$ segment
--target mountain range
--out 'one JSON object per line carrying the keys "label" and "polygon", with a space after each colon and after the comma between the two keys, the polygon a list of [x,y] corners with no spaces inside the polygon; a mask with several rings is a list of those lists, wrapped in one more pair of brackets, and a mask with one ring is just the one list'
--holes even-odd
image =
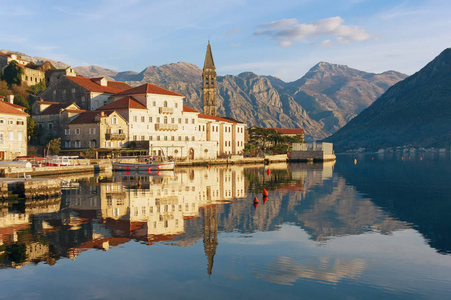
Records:
{"label": "mountain range", "polygon": [[334,143],[334,148],[339,152],[351,149],[362,148],[369,150],[376,150],[380,148],[402,146],[448,148],[451,144],[451,48],[448,48],[418,72],[391,87],[370,106],[337,132],[325,140]]}
{"label": "mountain range", "polygon": [[[217,76],[218,88],[217,109],[218,115],[231,117],[246,123],[250,126],[289,128],[305,128],[307,141],[322,139],[334,133],[371,104],[392,85],[404,79],[407,75],[393,71],[389,71],[379,74],[369,73],[361,71],[342,65],[320,62],[309,70],[304,76],[293,82],[286,82],[274,76],[261,76],[250,72],[246,72],[236,75]],[[97,66],[75,67],[77,73],[86,77],[105,77],[110,80],[123,81],[133,86],[145,83],[151,83],[184,95],[186,105],[202,112],[202,69],[192,64],[184,62],[179,62],[160,66],[149,66],[139,73],[133,71],[119,72]],[[38,64],[48,60],[57,68],[62,68],[68,66],[62,62],[39,57],[32,57],[20,52],[14,52],[24,58]]]}
{"label": "mountain range", "polygon": [[[368,106],[391,86],[408,76],[394,71],[389,71],[379,74],[369,73],[350,68],[346,66],[320,62],[308,71],[302,78],[288,83],[276,77],[270,76],[261,76],[247,71],[236,76],[232,75],[218,76],[217,80],[218,86],[217,110],[219,115],[226,116],[245,122],[250,126],[293,128],[305,128],[307,140],[315,140],[324,138],[334,133]],[[182,62],[158,66],[150,66],[139,73],[131,71],[125,72],[118,72],[96,66],[80,67],[74,68],[78,74],[88,77],[96,77],[103,76],[111,80],[123,81],[133,86],[149,82],[186,96],[186,106],[202,111],[202,70],[193,64]]]}

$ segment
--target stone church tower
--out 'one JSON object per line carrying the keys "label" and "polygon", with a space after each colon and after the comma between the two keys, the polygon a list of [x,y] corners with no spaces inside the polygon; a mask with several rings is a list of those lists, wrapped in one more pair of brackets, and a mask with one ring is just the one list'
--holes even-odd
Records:
{"label": "stone church tower", "polygon": [[215,67],[214,63],[211,49],[210,42],[208,42],[207,50],[204,64],[202,76],[203,80],[203,88],[202,86],[203,94],[203,113],[207,115],[216,116],[216,97],[217,93],[216,76]]}
{"label": "stone church tower", "polygon": [[205,207],[204,214],[204,229],[203,238],[204,250],[208,260],[207,272],[211,278],[214,261],[214,258],[218,244],[218,233],[217,212],[217,208],[213,205],[210,207]]}

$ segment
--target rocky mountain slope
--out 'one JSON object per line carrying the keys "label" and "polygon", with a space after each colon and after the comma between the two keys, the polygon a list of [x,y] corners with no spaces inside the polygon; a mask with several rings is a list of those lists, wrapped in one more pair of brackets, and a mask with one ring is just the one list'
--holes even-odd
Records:
{"label": "rocky mountain slope", "polygon": [[[296,81],[287,83],[278,78],[271,76],[260,76],[250,72],[242,73],[236,76],[229,75],[223,76],[218,76],[218,114],[231,117],[245,122],[249,125],[256,125],[266,127],[272,127],[305,128],[307,140],[315,140],[327,137],[343,126],[351,119],[368,106],[389,87],[408,76],[394,71],[390,71],[379,74],[368,73],[350,68],[342,65],[337,65],[321,62],[315,66],[303,77]],[[96,66],[84,67],[75,67],[76,71],[83,76],[92,77],[104,76],[110,79],[124,81],[133,86],[149,82],[171,90],[186,96],[186,105],[201,111],[202,103],[201,69],[195,65],[182,62],[158,66],[150,66],[139,73],[133,72],[117,72]]]}
{"label": "rocky mountain slope", "polygon": [[378,148],[409,145],[421,147],[449,147],[451,143],[451,48],[448,48],[418,72],[390,88],[369,107],[332,136],[325,140],[334,143],[336,150],[341,151],[363,147],[368,149],[377,150]]}

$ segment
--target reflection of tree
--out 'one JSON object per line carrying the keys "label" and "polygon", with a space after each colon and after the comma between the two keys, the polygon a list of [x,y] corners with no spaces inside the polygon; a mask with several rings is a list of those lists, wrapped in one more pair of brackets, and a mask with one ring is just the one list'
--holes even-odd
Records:
{"label": "reflection of tree", "polygon": [[367,265],[365,261],[361,259],[333,259],[326,257],[319,257],[317,261],[312,261],[306,266],[302,265],[290,258],[286,257],[278,257],[276,261],[264,267],[265,272],[257,272],[255,276],[269,282],[285,285],[291,285],[300,278],[318,280],[334,284],[344,279],[351,278],[355,279],[361,275]]}

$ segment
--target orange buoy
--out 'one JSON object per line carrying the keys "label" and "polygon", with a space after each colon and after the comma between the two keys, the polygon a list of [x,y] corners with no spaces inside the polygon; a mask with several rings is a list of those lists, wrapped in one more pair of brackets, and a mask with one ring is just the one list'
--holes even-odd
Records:
{"label": "orange buoy", "polygon": [[420,157],[420,160],[422,160],[422,157]]}
{"label": "orange buoy", "polygon": [[138,182],[138,186],[141,186],[141,183],[139,179]]}
{"label": "orange buoy", "polygon": [[264,187],[263,190],[263,194],[262,192],[263,196],[267,196],[266,197],[270,194],[268,192]]}
{"label": "orange buoy", "polygon": [[270,176],[271,174],[271,170],[269,168],[267,171],[267,175]]}
{"label": "orange buoy", "polygon": [[259,201],[259,200],[255,194],[255,196],[253,200],[254,203],[258,203]]}
{"label": "orange buoy", "polygon": [[269,197],[267,196],[263,196],[263,204],[266,204],[267,200],[268,202]]}
{"label": "orange buoy", "polygon": [[206,166],[207,166],[207,169],[210,167],[208,163]]}
{"label": "orange buoy", "polygon": [[260,203],[254,203],[253,205],[255,210],[256,210],[259,204]]}

